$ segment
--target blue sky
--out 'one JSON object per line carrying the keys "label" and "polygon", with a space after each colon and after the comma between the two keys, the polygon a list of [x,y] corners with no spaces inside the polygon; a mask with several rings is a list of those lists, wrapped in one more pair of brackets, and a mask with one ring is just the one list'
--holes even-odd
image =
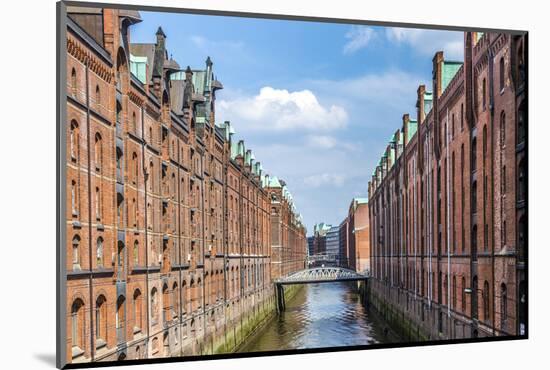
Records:
{"label": "blue sky", "polygon": [[463,33],[459,32],[350,25],[198,15],[141,12],[143,22],[131,27],[131,42],[155,42],[155,32],[160,25],[167,36],[167,49],[182,67],[203,68],[207,55],[214,62],[214,73],[224,86],[217,96],[217,122],[231,121],[238,139],[242,138],[268,172],[285,180],[310,234],[316,222],[338,224],[345,218],[352,197],[367,197],[367,185],[373,170],[390,137],[401,124],[402,114],[409,113],[415,117],[416,90],[419,84],[430,86],[432,59],[436,50],[443,50],[447,60],[462,60]]}

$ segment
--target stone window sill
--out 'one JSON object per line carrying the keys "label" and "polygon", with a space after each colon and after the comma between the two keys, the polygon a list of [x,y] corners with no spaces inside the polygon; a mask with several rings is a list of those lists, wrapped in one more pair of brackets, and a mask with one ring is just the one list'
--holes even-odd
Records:
{"label": "stone window sill", "polygon": [[84,354],[84,350],[77,346],[73,346],[72,349],[72,358],[74,359],[79,357]]}
{"label": "stone window sill", "polygon": [[96,349],[102,349],[100,348],[106,347],[106,341],[100,338],[99,337],[96,341]]}

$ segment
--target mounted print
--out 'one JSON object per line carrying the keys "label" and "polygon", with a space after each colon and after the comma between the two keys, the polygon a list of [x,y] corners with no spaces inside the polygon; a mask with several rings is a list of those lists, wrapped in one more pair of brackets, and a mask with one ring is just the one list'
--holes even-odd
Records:
{"label": "mounted print", "polygon": [[527,338],[528,194],[527,32],[392,23],[293,16],[73,2],[58,2],[58,352],[58,368],[71,368],[381,348]]}

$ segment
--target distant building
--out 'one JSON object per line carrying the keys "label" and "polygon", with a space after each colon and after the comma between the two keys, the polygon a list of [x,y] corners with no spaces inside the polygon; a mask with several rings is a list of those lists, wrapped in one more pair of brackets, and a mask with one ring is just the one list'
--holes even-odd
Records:
{"label": "distant building", "polygon": [[311,236],[307,238],[308,246],[308,255],[310,256],[314,254],[314,238],[315,237]]}
{"label": "distant building", "polygon": [[348,238],[348,248],[350,256],[349,259],[350,268],[361,272],[369,270],[370,258],[369,222],[368,202],[366,198],[354,198],[350,204],[348,216],[348,229],[349,233]]}
{"label": "distant building", "polygon": [[369,221],[368,202],[367,198],[353,198],[350,204],[347,217],[341,222],[338,228],[339,242],[339,261],[340,266],[345,267],[362,272],[369,270],[370,258]]}
{"label": "distant building", "polygon": [[340,262],[340,249],[339,230],[339,226],[333,226],[326,232],[326,254],[335,260],[338,266]]}
{"label": "distant building", "polygon": [[349,267],[349,248],[348,241],[349,227],[348,216],[339,224],[339,254],[340,266],[347,268]]}
{"label": "distant building", "polygon": [[326,254],[326,235],[332,226],[324,223],[319,223],[314,226],[314,231],[313,254]]}

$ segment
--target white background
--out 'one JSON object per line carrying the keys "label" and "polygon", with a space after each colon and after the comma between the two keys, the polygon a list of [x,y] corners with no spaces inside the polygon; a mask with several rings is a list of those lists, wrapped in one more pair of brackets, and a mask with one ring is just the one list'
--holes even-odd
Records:
{"label": "white background", "polygon": [[[5,369],[20,368],[30,369],[55,367],[55,216],[55,163],[56,25],[54,0],[7,0],[2,2],[0,20],[2,46],[0,56],[1,95],[0,168],[0,275],[0,367]],[[546,195],[550,119],[543,114],[549,104],[548,79],[549,46],[548,11],[543,2],[511,1],[392,1],[358,1],[342,0],[326,2],[297,0],[237,0],[227,1],[206,0],[196,1],[176,0],[154,1],[126,0],[135,4],[241,11],[448,25],[522,29],[530,31],[529,44],[530,106],[529,241],[530,265],[529,288],[530,340],[520,341],[315,354],[141,366],[140,368],[185,369],[216,369],[222,366],[226,369],[303,368],[339,369],[350,367],[367,369],[403,367],[407,369],[452,369],[477,368],[491,369],[548,368],[548,312],[549,248],[546,242],[548,199]]]}

